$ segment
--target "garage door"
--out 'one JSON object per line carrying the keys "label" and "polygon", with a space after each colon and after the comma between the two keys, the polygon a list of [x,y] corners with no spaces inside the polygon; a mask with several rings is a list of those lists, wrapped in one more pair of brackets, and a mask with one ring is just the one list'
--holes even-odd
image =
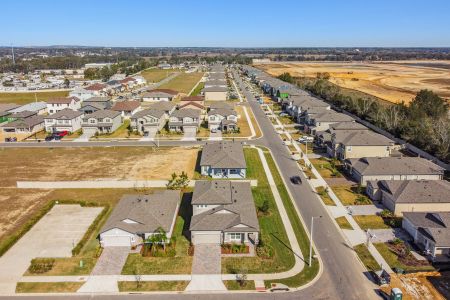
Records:
{"label": "garage door", "polygon": [[103,236],[101,242],[102,240],[103,247],[112,247],[116,246],[116,247],[120,246],[122,247],[126,246],[131,247],[131,241],[129,236],[105,236],[104,238]]}
{"label": "garage door", "polygon": [[195,233],[193,237],[193,243],[194,245],[199,244],[220,244],[220,234],[218,233]]}

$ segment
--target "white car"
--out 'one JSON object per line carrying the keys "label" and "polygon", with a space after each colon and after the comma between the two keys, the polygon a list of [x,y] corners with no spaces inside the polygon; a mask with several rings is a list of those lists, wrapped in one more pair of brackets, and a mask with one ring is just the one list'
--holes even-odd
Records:
{"label": "white car", "polygon": [[304,137],[300,137],[298,140],[298,142],[303,143],[309,142],[313,142],[314,141],[314,137],[306,136],[302,136]]}
{"label": "white car", "polygon": [[279,116],[282,117],[288,116],[288,114],[286,113],[280,113]]}

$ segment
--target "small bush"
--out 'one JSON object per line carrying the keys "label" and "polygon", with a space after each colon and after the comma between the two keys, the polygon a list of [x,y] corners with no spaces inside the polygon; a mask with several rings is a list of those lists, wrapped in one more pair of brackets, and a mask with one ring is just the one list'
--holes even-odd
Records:
{"label": "small bush", "polygon": [[392,212],[391,211],[387,209],[382,209],[384,210],[380,212],[380,216],[383,218],[387,218],[392,217],[394,216]]}

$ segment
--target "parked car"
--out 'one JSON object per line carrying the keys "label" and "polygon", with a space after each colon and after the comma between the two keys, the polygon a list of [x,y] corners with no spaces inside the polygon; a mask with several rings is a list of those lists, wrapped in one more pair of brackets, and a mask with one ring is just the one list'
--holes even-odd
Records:
{"label": "parked car", "polygon": [[15,137],[7,137],[9,138],[5,138],[5,142],[17,142],[17,138]]}
{"label": "parked car", "polygon": [[213,128],[209,131],[212,133],[216,133],[219,131],[215,128]]}
{"label": "parked car", "polygon": [[54,136],[52,135],[47,136],[45,137],[45,141],[48,141],[46,142],[51,141],[54,139]]}
{"label": "parked car", "polygon": [[300,137],[298,140],[298,142],[303,143],[309,142],[313,142],[314,141],[314,137],[306,136],[302,136],[304,137]]}
{"label": "parked car", "polygon": [[302,181],[300,177],[301,176],[291,176],[290,179],[292,183],[297,185],[302,183]]}
{"label": "parked car", "polygon": [[383,269],[375,272],[372,272],[372,275],[375,280],[375,282],[379,285],[389,284],[391,280],[389,273],[387,272]]}
{"label": "parked car", "polygon": [[59,137],[61,138],[69,134],[69,132],[67,131],[62,131],[58,132],[54,132],[52,135],[56,138],[57,137]]}

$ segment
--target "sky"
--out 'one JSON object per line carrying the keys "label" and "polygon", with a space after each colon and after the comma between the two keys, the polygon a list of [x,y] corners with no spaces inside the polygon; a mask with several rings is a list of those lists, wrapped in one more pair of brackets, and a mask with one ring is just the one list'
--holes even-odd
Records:
{"label": "sky", "polygon": [[450,47],[450,0],[323,0],[319,1],[309,0],[184,0],[75,0],[10,0],[1,2],[0,11],[0,45],[33,46],[62,45],[148,47]]}

